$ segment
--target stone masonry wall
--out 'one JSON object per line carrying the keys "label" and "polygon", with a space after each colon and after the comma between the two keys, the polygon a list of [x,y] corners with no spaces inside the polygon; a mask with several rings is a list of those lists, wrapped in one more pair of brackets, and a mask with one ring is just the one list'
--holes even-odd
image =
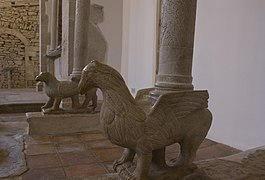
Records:
{"label": "stone masonry wall", "polygon": [[38,72],[39,60],[38,56],[39,48],[39,7],[38,0],[1,0],[0,5],[0,88],[8,88],[8,70],[11,70],[11,88],[18,88],[35,87],[35,83],[34,79]]}
{"label": "stone masonry wall", "polygon": [[8,74],[8,69],[10,69],[12,73],[12,80],[11,87],[15,88],[18,87],[24,87],[26,83],[25,78],[25,70],[26,72],[25,64],[25,60],[24,56],[25,52],[25,46],[21,40],[16,37],[12,35],[6,34],[1,34],[0,37],[0,60],[1,64],[0,68],[1,72],[3,72],[1,79],[1,88],[8,88],[8,82],[7,84]]}

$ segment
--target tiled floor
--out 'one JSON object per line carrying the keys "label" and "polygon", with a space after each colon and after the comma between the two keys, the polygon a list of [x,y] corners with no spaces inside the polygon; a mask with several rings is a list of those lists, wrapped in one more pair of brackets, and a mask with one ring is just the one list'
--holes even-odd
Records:
{"label": "tiled floor", "polygon": [[[50,179],[63,180],[78,177],[85,177],[109,173],[113,172],[112,167],[112,163],[115,159],[119,158],[123,150],[119,147],[112,144],[104,137],[100,131],[93,131],[95,132],[73,134],[56,136],[34,137],[26,137],[26,157],[29,170],[22,176],[24,180],[31,180]],[[201,145],[197,155],[197,160],[226,156],[239,152],[239,151],[230,147],[206,139]],[[175,158],[178,153],[179,144],[175,144],[168,147],[166,159],[169,160]]]}
{"label": "tiled floor", "polygon": [[[27,165],[29,170],[22,175],[22,180],[65,180],[80,177],[85,177],[104,174],[113,172],[112,167],[112,162],[120,157],[123,149],[110,143],[102,134],[100,131],[95,131],[88,133],[81,133],[64,135],[48,136],[37,136],[33,137],[27,136],[25,142],[25,149]],[[207,159],[211,158],[227,156],[238,152],[240,151],[228,146],[206,139],[201,145],[197,153],[197,160]],[[26,119],[25,114],[0,114],[0,123],[10,122],[25,123]],[[177,157],[179,150],[178,144],[175,144],[168,147],[166,151],[166,159],[169,160]]]}
{"label": "tiled floor", "polygon": [[47,179],[64,179],[83,176],[90,176],[112,172],[111,165],[113,160],[119,158],[122,151],[122,148],[116,146],[111,144],[99,131],[95,132],[75,134],[59,136],[33,137],[26,137],[26,155],[29,171],[23,175],[23,179],[32,180],[33,178],[38,179],[44,179],[43,175]]}

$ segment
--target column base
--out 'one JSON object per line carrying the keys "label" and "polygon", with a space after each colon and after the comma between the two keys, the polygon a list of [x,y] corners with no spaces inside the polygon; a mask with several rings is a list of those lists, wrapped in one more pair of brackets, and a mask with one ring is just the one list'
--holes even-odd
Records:
{"label": "column base", "polygon": [[169,88],[159,87],[155,86],[157,87],[152,91],[150,92],[150,96],[157,99],[160,95],[168,93],[174,93],[182,91],[186,91],[189,92],[194,91],[193,89],[193,85],[189,86],[181,86],[183,87],[179,86],[178,88]]}

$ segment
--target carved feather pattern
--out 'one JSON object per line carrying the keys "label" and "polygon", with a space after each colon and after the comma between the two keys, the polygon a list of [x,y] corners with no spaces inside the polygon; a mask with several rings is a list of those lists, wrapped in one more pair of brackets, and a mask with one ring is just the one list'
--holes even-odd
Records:
{"label": "carved feather pattern", "polygon": [[149,115],[152,116],[161,108],[164,109],[166,105],[166,109],[170,109],[168,107],[172,110],[175,116],[175,118],[181,118],[186,116],[192,112],[197,110],[200,109],[207,108],[208,106],[208,100],[209,96],[208,91],[182,91],[178,92],[162,94],[159,98],[152,108],[152,110]]}
{"label": "carved feather pattern", "polygon": [[[187,120],[185,117],[200,109],[204,109],[208,107],[208,100],[209,96],[207,91],[178,91],[180,92],[169,93],[160,95],[158,99],[148,112],[146,121],[145,125],[146,131],[145,129],[145,134],[148,138],[145,144],[141,144],[143,151],[148,151],[148,150],[163,146],[163,144],[171,144],[177,140],[171,137],[175,137],[176,132],[181,132],[183,125],[183,121]],[[141,92],[137,98],[140,103],[141,101],[140,99],[147,95],[148,90]]]}

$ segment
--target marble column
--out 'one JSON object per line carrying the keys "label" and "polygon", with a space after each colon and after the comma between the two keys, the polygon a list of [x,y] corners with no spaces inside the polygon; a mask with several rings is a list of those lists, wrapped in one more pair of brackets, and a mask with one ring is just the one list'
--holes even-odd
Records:
{"label": "marble column", "polygon": [[159,52],[159,57],[158,74],[157,74],[155,86],[158,91],[192,90],[193,90],[192,79],[192,61],[193,55],[194,37],[197,0],[162,0],[161,5],[160,29]]}
{"label": "marble column", "polygon": [[[46,58],[44,58],[47,52],[47,48],[50,43],[50,34],[48,31],[48,18],[46,6],[48,2],[48,0],[39,0],[39,18],[40,22],[39,27],[39,65],[39,72],[46,72],[48,68],[47,66],[47,62]],[[36,85],[36,91],[42,91],[43,87],[43,83],[39,82]]]}
{"label": "marble column", "polygon": [[74,54],[73,71],[71,75],[73,77],[80,78],[82,70],[84,65],[83,60],[85,60],[87,56],[87,50],[86,52],[87,47],[88,33],[89,24],[90,8],[90,0],[77,0],[76,3],[75,25],[74,42]]}
{"label": "marble column", "polygon": [[62,3],[62,48],[61,59],[62,59],[61,63],[61,67],[62,71],[61,73],[62,79],[67,80],[69,79],[69,75],[72,73],[73,69],[74,49],[73,45],[74,43],[75,20],[75,14],[76,0],[66,0],[68,1],[63,0]]}
{"label": "marble column", "polygon": [[[58,30],[57,26],[58,20],[57,6],[58,4],[57,0],[52,0],[51,2],[51,6],[50,23],[50,51],[52,51],[56,49],[57,45],[57,35]],[[49,60],[48,67],[48,72],[51,72],[49,73],[54,74],[54,60],[50,58]]]}

